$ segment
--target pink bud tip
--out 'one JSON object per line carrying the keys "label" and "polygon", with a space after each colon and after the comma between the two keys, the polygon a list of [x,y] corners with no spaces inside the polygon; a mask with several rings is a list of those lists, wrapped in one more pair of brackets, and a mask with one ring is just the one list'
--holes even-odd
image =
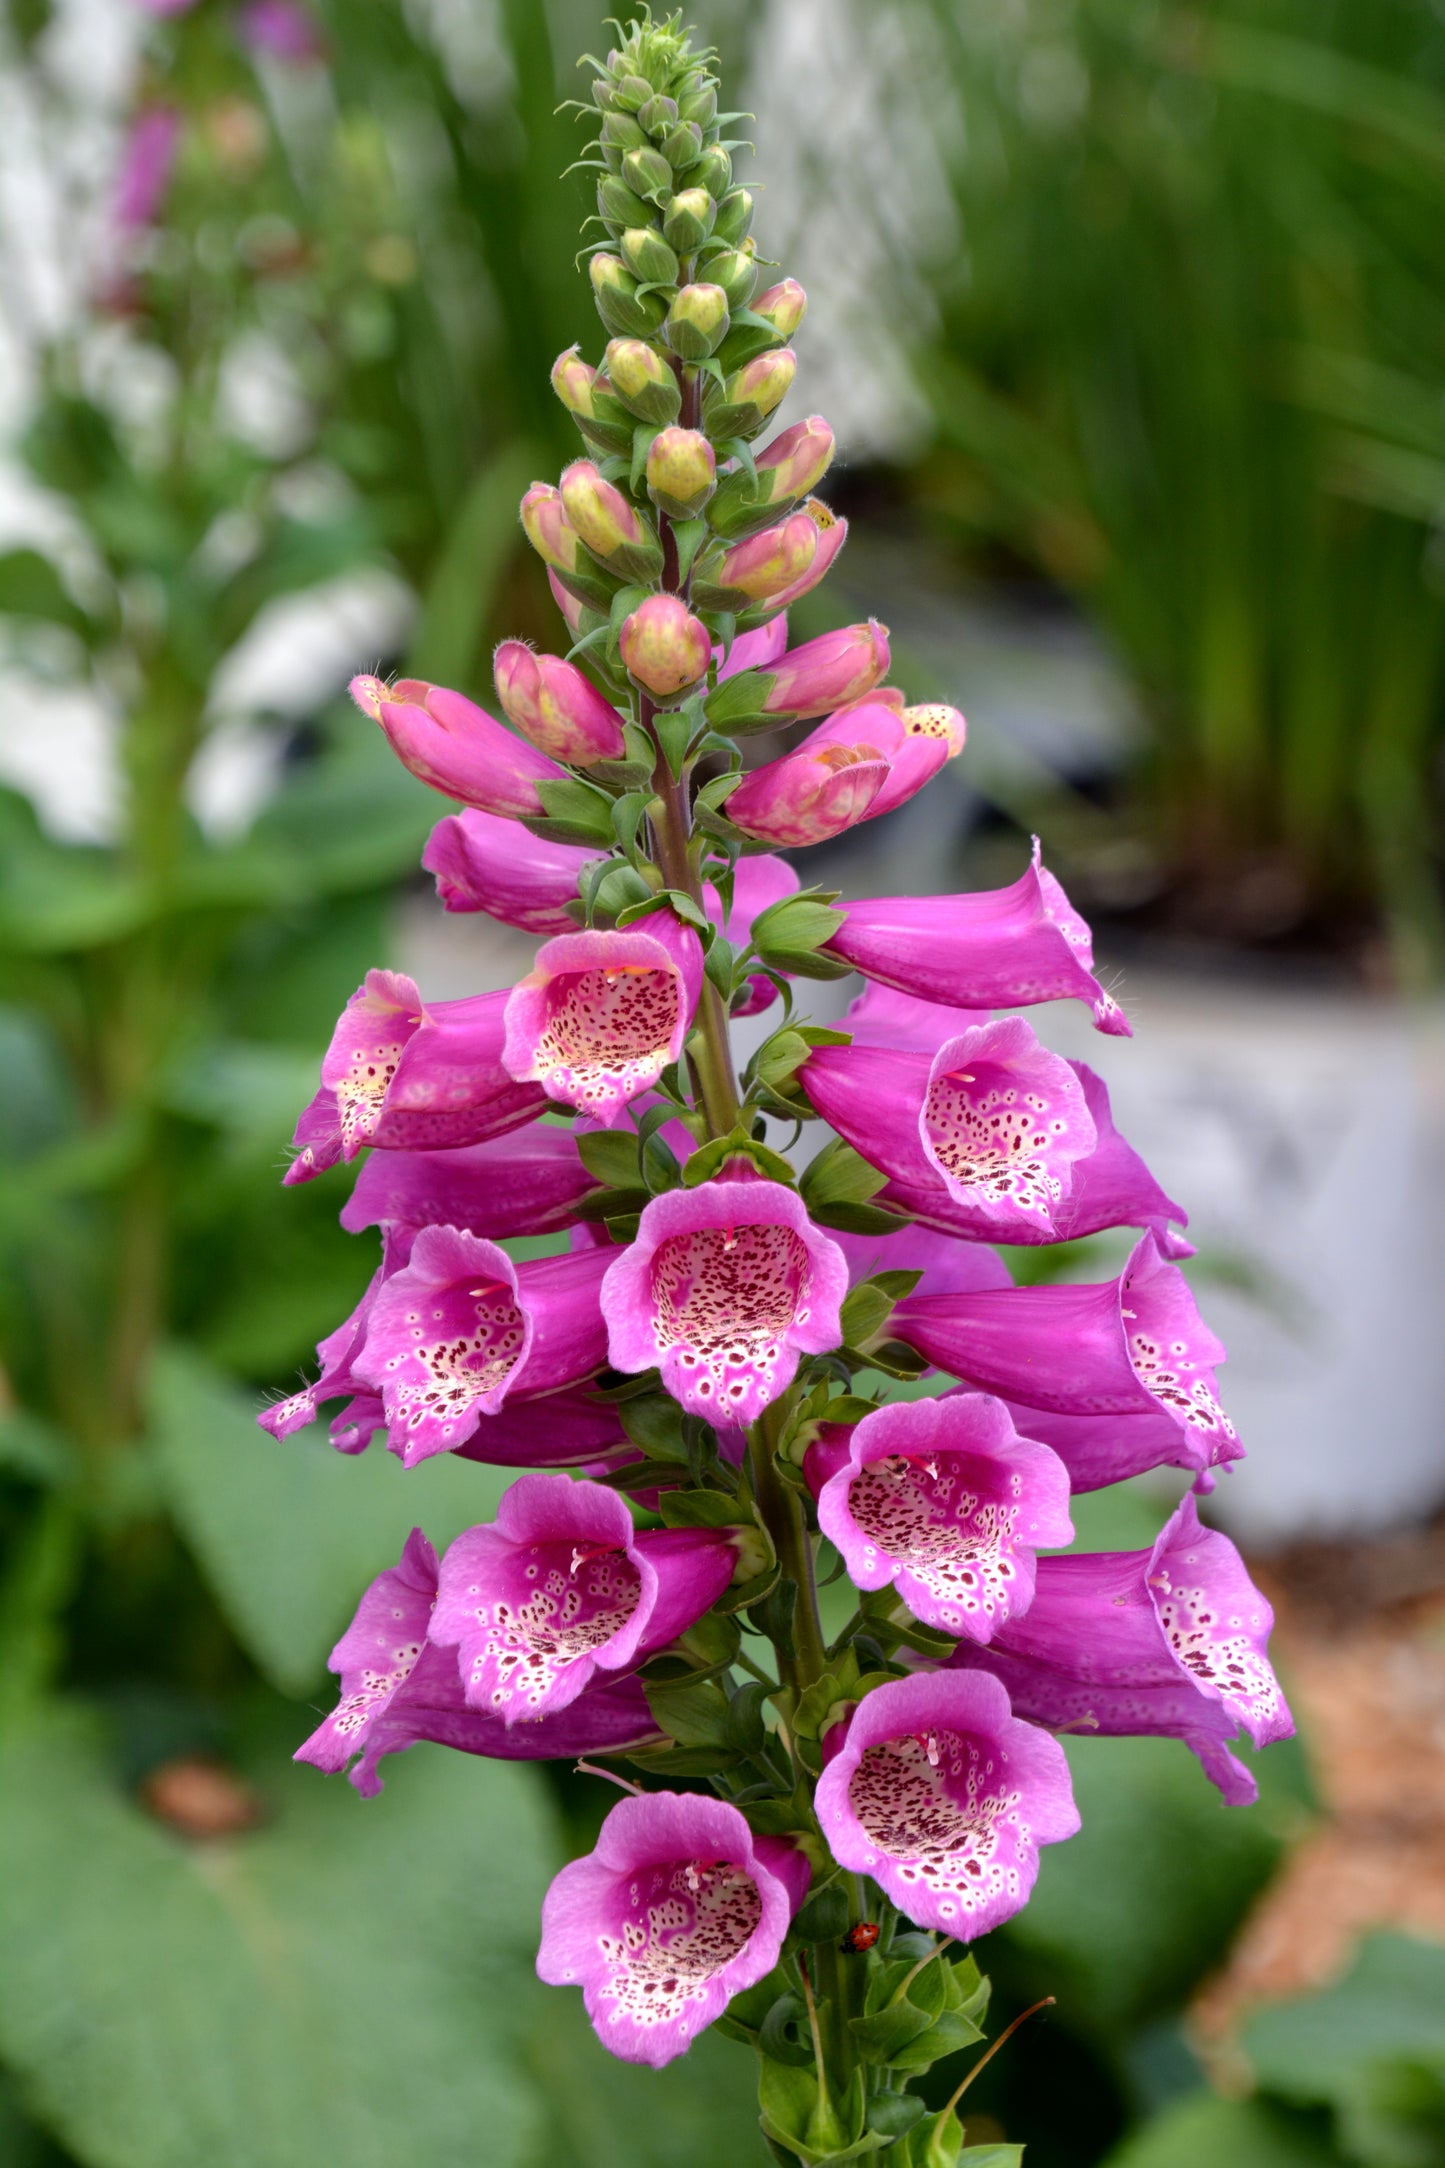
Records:
{"label": "pink bud tip", "polygon": [[511,639],[497,649],[494,665],[495,683],[502,708],[511,723],[535,746],[556,760],[579,766],[620,757],[624,748],[623,720],[577,667],[556,656],[535,654],[525,643]]}
{"label": "pink bud tip", "polygon": [[621,656],[632,678],[659,698],[669,698],[700,679],[707,669],[710,653],[710,637],[704,625],[690,613],[681,597],[663,592],[648,597],[623,623],[620,639]]}

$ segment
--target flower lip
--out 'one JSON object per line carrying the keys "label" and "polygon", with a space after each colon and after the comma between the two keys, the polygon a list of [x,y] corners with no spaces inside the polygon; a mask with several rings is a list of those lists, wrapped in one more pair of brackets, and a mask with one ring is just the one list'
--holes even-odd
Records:
{"label": "flower lip", "polygon": [[[914,1923],[968,1941],[1002,1923],[1025,1904],[1036,1877],[1039,1846],[1073,1836],[1080,1826],[1063,1751],[1054,1738],[1012,1716],[1008,1693],[985,1671],[924,1673],[879,1686],[859,1703],[816,1788],[815,1809],[835,1860],[848,1870],[868,1873]],[[949,1682],[962,1679],[983,1692],[953,1693]]]}
{"label": "flower lip", "polygon": [[734,1426],[754,1420],[791,1382],[802,1353],[819,1353],[839,1344],[839,1310],[848,1285],[847,1262],[837,1245],[811,1225],[798,1194],[778,1183],[714,1181],[660,1195],[644,1207],[635,1241],[609,1269],[601,1289],[612,1363],[626,1372],[660,1366],[664,1387],[692,1413]]}
{"label": "flower lip", "polygon": [[630,1101],[656,1084],[664,1069],[680,1055],[701,988],[702,952],[696,934],[665,910],[621,931],[578,931],[549,941],[538,953],[533,971],[514,988],[506,1003],[505,1067],[517,1080],[538,1082],[553,1097],[610,1126],[620,1119]]}
{"label": "flower lip", "polygon": [[918,1128],[925,1154],[953,1197],[997,1215],[1002,1225],[1013,1219],[1033,1220],[1052,1231],[1055,1210],[1072,1192],[1074,1164],[1094,1152],[1098,1136],[1079,1080],[1069,1063],[1045,1049],[1024,1019],[1013,1017],[969,1029],[943,1043],[932,1063]]}

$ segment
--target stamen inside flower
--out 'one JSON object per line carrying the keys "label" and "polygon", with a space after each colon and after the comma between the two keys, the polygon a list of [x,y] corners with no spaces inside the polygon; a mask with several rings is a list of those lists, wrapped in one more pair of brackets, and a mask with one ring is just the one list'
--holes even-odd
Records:
{"label": "stamen inside flower", "polygon": [[689,1860],[640,1870],[619,1885],[612,1918],[598,1936],[598,1947],[609,1969],[599,1991],[610,2024],[628,2021],[646,2028],[675,2025],[685,2037],[699,2020],[690,2007],[702,2001],[710,1984],[745,1947],[762,1918],[762,1903],[757,1887],[745,1870],[728,1862]]}

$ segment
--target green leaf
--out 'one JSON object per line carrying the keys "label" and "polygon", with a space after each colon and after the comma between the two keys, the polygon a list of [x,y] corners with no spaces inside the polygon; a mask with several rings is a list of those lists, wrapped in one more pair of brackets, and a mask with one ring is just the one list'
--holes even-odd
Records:
{"label": "green leaf", "polygon": [[547,839],[611,847],[614,840],[612,800],[606,793],[574,777],[542,778],[537,787],[547,818],[524,823],[531,831]]}
{"label": "green leaf", "polygon": [[732,1744],[728,1727],[728,1697],[715,1682],[701,1682],[682,1686],[648,1684],[646,1689],[650,1707],[659,1725],[677,1745],[687,1748],[730,1748]]}
{"label": "green leaf", "polygon": [[681,1408],[671,1395],[658,1391],[635,1395],[620,1403],[617,1412],[629,1439],[652,1460],[683,1465],[687,1462],[688,1452]]}
{"label": "green leaf", "polygon": [[0,552],[0,616],[40,620],[60,625],[84,638],[90,636],[95,630],[85,613],[76,605],[53,563],[38,551],[28,547]]}
{"label": "green leaf", "polygon": [[[929,2013],[905,1998],[872,2015],[852,2018],[849,2025],[863,2059],[872,2064],[883,2066],[890,2064],[901,2051],[931,2027],[933,2020]],[[981,2037],[975,2028],[974,2038]]]}
{"label": "green leaf", "polygon": [[601,1182],[616,1188],[634,1188],[640,1183],[638,1138],[632,1132],[601,1130],[575,1133],[574,1140],[584,1167]]}
{"label": "green leaf", "polygon": [[738,1500],[716,1490],[700,1489],[668,1493],[660,1502],[659,1511],[664,1522],[671,1527],[724,1528],[735,1527],[748,1517],[747,1509],[740,1507]]}
{"label": "green leaf", "polygon": [[326,1657],[373,1576],[397,1559],[411,1526],[421,1524],[439,1547],[464,1527],[490,1517],[507,1475],[443,1456],[412,1472],[376,1446],[354,1459],[334,1452],[320,1428],[277,1442],[256,1426],[254,1403],[197,1354],[176,1349],[164,1352],[154,1367],[148,1396],[152,1446],[166,1499],[238,1637],[269,1678],[287,1694],[311,1694],[324,1682]]}
{"label": "green leaf", "polygon": [[811,1161],[801,1177],[800,1190],[811,1214],[837,1204],[867,1204],[884,1184],[887,1177],[863,1159],[859,1153],[840,1139],[835,1139]]}
{"label": "green leaf", "polygon": [[380,2168],[411,2158],[435,2168],[476,2168],[481,2130],[488,2163],[522,2165],[536,2128],[537,2108],[516,2075],[513,2023],[535,2007],[527,1980],[546,1870],[540,1793],[528,1771],[426,1751],[392,1763],[383,1799],[364,1806],[344,1783],[289,1764],[292,1723],[277,1746],[243,1764],[267,1808],[263,1826],[225,1842],[189,1843],[140,1812],[115,1781],[97,1718],[70,1706],[7,1736],[0,1753],[0,2054],[23,2078],[29,2107],[93,2168],[312,2168],[324,2160]]}
{"label": "green leaf", "polygon": [[682,1171],[683,1185],[693,1187],[712,1179],[729,1160],[740,1157],[750,1160],[767,1179],[792,1187],[794,1182],[793,1168],[786,1159],[739,1128],[725,1138],[715,1139],[689,1156]]}

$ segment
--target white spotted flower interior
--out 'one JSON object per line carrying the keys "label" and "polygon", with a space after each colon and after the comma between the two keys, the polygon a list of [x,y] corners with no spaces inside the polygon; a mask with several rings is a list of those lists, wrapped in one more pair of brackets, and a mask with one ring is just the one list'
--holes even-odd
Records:
{"label": "white spotted flower interior", "polygon": [[[1050,1448],[1020,1436],[1001,1401],[981,1394],[951,1394],[943,1398],[883,1407],[857,1424],[839,1464],[818,1491],[819,1525],[840,1551],[852,1583],[866,1591],[893,1585],[916,1617],[939,1631],[986,1642],[1009,1618],[1026,1610],[1034,1594],[1035,1550],[1072,1541],[1067,1471]],[[810,1457],[809,1478],[823,1470]]]}
{"label": "white spotted flower interior", "polygon": [[1096,1130],[1078,1077],[1069,1062],[1045,1049],[1024,1019],[1012,1017],[968,1029],[944,1042],[932,1063],[918,1127],[925,1154],[953,1196],[993,1214],[1004,1240],[1009,1220],[1051,1228],[1055,1211],[1072,1190],[1074,1163],[1095,1151]]}
{"label": "white spotted flower interior", "polygon": [[1039,1846],[1071,1837],[1080,1827],[1063,1750],[1050,1735],[1012,1716],[1008,1695],[995,1679],[982,1674],[941,1672],[888,1681],[859,1702],[816,1788],[815,1809],[834,1858],[849,1871],[868,1874],[915,1924],[967,1941],[1001,1924],[1025,1905],[1036,1877]]}
{"label": "white spotted flower interior", "polygon": [[610,1127],[620,1118],[630,1101],[656,1084],[664,1069],[680,1057],[702,983],[702,949],[696,933],[664,909],[621,931],[582,931],[556,937],[539,950],[534,968],[507,997],[504,1063],[513,1078],[539,1083],[549,1096]]}
{"label": "white spotted flower interior", "polygon": [[838,1246],[813,1226],[797,1193],[774,1182],[717,1180],[661,1194],[644,1207],[636,1239],[608,1271],[601,1290],[612,1364],[629,1373],[660,1366],[664,1387],[691,1413],[732,1427],[752,1422],[793,1380],[801,1354],[825,1352],[841,1342],[840,1306],[848,1286],[847,1262]]}
{"label": "white spotted flower interior", "polygon": [[728,1584],[738,1558],[730,1532],[713,1529],[667,1529],[638,1533],[623,1498],[595,1482],[573,1480],[565,1474],[525,1474],[504,1493],[495,1522],[471,1528],[454,1541],[443,1559],[432,1640],[456,1648],[466,1700],[511,1724],[535,1720],[570,1705],[600,1672],[618,1672],[676,1639],[704,1613]]}
{"label": "white spotted flower interior", "polygon": [[806,1890],[809,1870],[801,1854],[780,1839],[756,1838],[736,1807],[702,1795],[655,1792],[622,1801],[607,1815],[593,1853],[562,1868],[545,1898],[537,1972],[549,1985],[580,1984],[589,2016],[606,2048],[624,2060],[660,2066],[681,2055],[737,1994],[764,1978],[776,1964],[791,1917]]}

